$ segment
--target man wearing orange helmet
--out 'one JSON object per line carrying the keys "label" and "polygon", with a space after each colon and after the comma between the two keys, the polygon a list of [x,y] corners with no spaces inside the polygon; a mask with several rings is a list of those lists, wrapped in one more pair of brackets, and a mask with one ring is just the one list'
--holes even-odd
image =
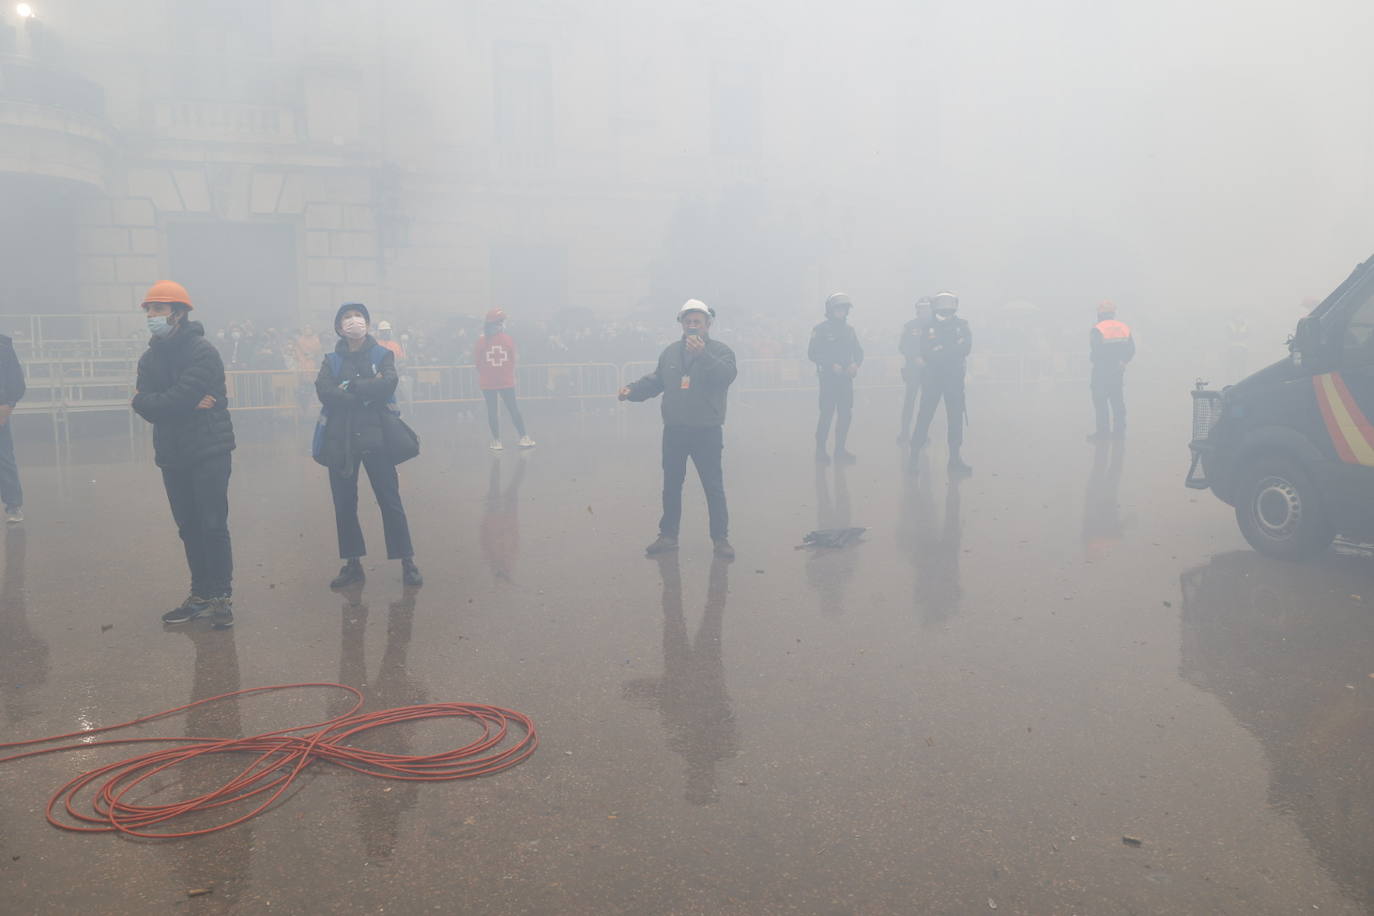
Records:
{"label": "man wearing orange helmet", "polygon": [[1135,355],[1135,345],[1130,327],[1116,318],[1116,306],[1110,301],[1102,301],[1097,306],[1098,323],[1090,331],[1091,389],[1095,413],[1095,430],[1088,441],[1100,441],[1112,438],[1124,438],[1126,426],[1126,409],[1124,401],[1124,372],[1126,365]]}
{"label": "man wearing orange helmet", "polygon": [[489,447],[493,451],[500,451],[504,448],[500,438],[498,395],[503,400],[520,437],[518,445],[522,448],[532,448],[537,444],[527,433],[516,401],[515,384],[516,347],[514,341],[504,330],[506,316],[502,308],[492,308],[486,315],[484,332],[477,341],[474,352],[474,361],[485,400],[492,439]]}
{"label": "man wearing orange helmet", "polygon": [[231,592],[232,554],[228,524],[228,488],[235,437],[228,409],[224,366],[218,350],[205,338],[203,324],[188,317],[193,308],[187,291],[178,282],[162,281],[151,286],[142,303],[151,337],[148,348],[139,360],[133,410],[153,425],[156,464],[161,469],[170,507],[184,546],[191,579],[189,595],[181,605],[161,616],[165,624],[180,624],[209,613],[214,629],[233,627]]}

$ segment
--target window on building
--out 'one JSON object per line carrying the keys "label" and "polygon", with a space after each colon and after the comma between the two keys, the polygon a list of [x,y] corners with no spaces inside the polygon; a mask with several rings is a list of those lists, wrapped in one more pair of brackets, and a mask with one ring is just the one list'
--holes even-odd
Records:
{"label": "window on building", "polygon": [[492,244],[490,255],[491,297],[492,304],[520,313],[527,318],[548,318],[566,305],[566,250],[560,245],[520,242],[498,242]]}
{"label": "window on building", "polygon": [[[168,273],[186,286],[195,300],[198,312],[215,329],[234,321],[252,320],[258,328],[291,326],[299,320],[299,282],[295,227],[286,222],[177,221],[167,224]],[[252,265],[252,270],[245,270],[242,265]]]}
{"label": "window on building", "polygon": [[173,4],[174,28],[178,49],[189,56],[271,57],[272,51],[272,0],[202,0],[196,3]]}
{"label": "window on building", "polygon": [[761,112],[761,75],[757,66],[749,62],[717,60],[712,72],[711,88],[711,127],[713,152],[722,155],[739,155],[754,152],[758,140]]}
{"label": "window on building", "polygon": [[553,81],[549,47],[542,44],[518,42],[498,42],[495,49],[494,70],[494,122],[496,145],[504,164],[517,167],[530,167],[546,164],[551,157],[553,145]]}

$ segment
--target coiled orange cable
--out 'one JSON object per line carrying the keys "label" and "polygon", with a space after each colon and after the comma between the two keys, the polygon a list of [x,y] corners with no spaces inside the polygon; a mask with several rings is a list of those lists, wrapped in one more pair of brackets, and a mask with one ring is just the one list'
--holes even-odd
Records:
{"label": "coiled orange cable", "polygon": [[[0,749],[24,747],[77,738],[80,742],[26,751],[0,758],[0,764],[47,754],[105,746],[151,742],[179,744],[90,770],[61,786],[49,800],[45,813],[52,826],[75,832],[117,832],[136,837],[164,839],[200,836],[240,824],[270,808],[309,765],[322,760],[368,775],[411,781],[442,781],[490,775],[515,766],[533,754],[539,743],[533,721],[523,714],[499,707],[465,703],[433,703],[362,713],[363,694],[348,685],[324,682],[265,686],[234,691],[114,725],[29,740],[0,743]],[[165,718],[198,706],[247,695],[300,688],[334,688],[350,692],[356,700],[350,710],[329,720],[241,738],[172,738],[144,737],[90,741],[91,736]],[[478,722],[483,733],[466,745],[432,755],[398,755],[362,749],[344,742],[370,729],[433,718],[460,718]],[[163,805],[139,805],[124,797],[153,776],[200,757],[220,754],[254,755],[252,761],[224,786],[202,795]],[[249,811],[213,826],[175,831],[148,829],[199,812],[223,808],[263,795],[268,796]],[[93,794],[83,805],[79,797],[90,786]]]}

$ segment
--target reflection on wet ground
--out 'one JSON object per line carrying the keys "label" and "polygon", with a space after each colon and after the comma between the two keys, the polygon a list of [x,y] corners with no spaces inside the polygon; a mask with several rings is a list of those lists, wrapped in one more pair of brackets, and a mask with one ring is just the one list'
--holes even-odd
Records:
{"label": "reflection on wet ground", "polygon": [[656,558],[663,585],[663,673],[661,677],[633,679],[623,686],[626,699],[646,701],[657,708],[662,717],[669,747],[686,762],[686,801],[702,806],[719,800],[717,763],[734,757],[738,750],[738,733],[726,686],[722,652],[722,634],[728,591],[729,560],[711,559],[706,602],[694,639],[690,638],[683,603],[683,591],[679,559],[675,553]]}
{"label": "reflection on wet ground", "polygon": [[1374,625],[1369,593],[1374,583],[1368,556],[1331,556],[1318,563],[1304,565],[1272,561],[1247,551],[1221,555],[1182,576],[1183,606],[1182,675],[1218,698],[1235,719],[1259,739],[1269,763],[1270,805],[1297,821],[1322,862],[1357,902],[1374,912],[1374,850],[1368,830],[1374,819],[1374,706],[1370,703],[1368,683],[1374,676]]}
{"label": "reflection on wet ground", "polygon": [[[371,556],[364,587],[337,594],[326,587],[337,566],[327,482],[290,425],[247,441],[236,457],[231,518],[236,554],[236,630],[163,629],[157,616],[185,595],[180,549],[149,456],[114,446],[71,465],[26,467],[29,523],[5,532],[0,604],[0,711],[6,735],[29,737],[117,721],[245,686],[337,680],[361,689],[370,709],[432,701],[491,702],[532,715],[542,746],[527,763],[489,779],[421,786],[313,767],[277,809],[234,830],[185,841],[148,843],[59,833],[42,820],[46,795],[72,775],[120,755],[105,749],[0,766],[0,898],[9,912],[286,911],[853,913],[920,912],[1359,912],[1374,905],[1369,824],[1372,560],[1349,557],[1306,568],[1265,562],[1246,551],[1224,506],[1183,488],[1187,405],[1134,406],[1131,440],[1084,447],[1085,391],[980,391],[966,450],[977,476],[949,481],[938,444],[912,478],[891,441],[896,392],[861,398],[851,439],[858,465],[816,469],[811,460],[810,399],[754,396],[732,403],[724,467],[738,561],[712,558],[701,492],[688,484],[680,555],[644,560],[659,514],[658,419],[652,411],[561,414],[532,404],[540,448],[491,457],[477,423],[421,414],[425,453],[400,471],[426,588],[403,590],[395,564]],[[317,721],[340,712],[341,697],[317,689],[216,704],[158,726],[158,734],[239,735]],[[404,754],[436,753],[473,737],[465,726],[433,722],[368,733],[368,747]],[[793,550],[808,530],[866,526],[863,543],[831,552]],[[222,760],[158,786],[159,793],[200,792],[224,780]],[[368,503],[364,527],[381,524]]]}

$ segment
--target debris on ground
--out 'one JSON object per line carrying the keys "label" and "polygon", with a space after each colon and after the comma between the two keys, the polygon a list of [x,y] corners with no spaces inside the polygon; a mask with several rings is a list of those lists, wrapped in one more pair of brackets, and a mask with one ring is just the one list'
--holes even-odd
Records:
{"label": "debris on ground", "polygon": [[826,548],[843,548],[858,543],[868,529],[863,527],[841,528],[813,530],[803,538],[803,543],[793,548],[799,550],[813,547]]}

